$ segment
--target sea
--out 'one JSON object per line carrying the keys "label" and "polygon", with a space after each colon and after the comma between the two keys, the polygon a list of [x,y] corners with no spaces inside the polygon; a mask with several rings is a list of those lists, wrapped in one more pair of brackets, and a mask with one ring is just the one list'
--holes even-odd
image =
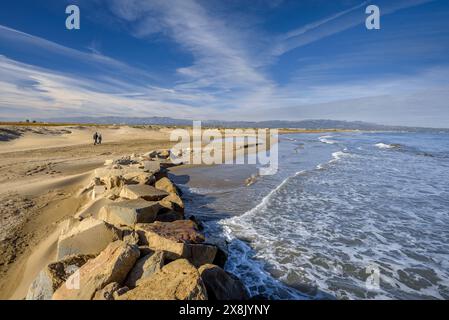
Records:
{"label": "sea", "polygon": [[[449,299],[449,133],[445,131],[426,132],[335,132],[323,134],[289,134],[279,136],[279,169],[275,175],[257,176],[258,165],[222,165],[187,168],[172,177],[182,189],[186,205],[186,211],[203,221],[204,231],[211,242],[227,247],[228,257],[225,269],[241,278],[252,297],[266,299]],[[254,183],[248,186],[244,180],[254,175]]]}

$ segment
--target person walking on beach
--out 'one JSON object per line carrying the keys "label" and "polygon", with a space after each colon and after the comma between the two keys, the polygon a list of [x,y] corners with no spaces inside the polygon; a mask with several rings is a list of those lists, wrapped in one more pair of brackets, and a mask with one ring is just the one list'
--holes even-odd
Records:
{"label": "person walking on beach", "polygon": [[98,138],[98,134],[96,131],[93,136],[94,144],[95,146],[97,144]]}
{"label": "person walking on beach", "polygon": [[97,140],[98,144],[101,144],[102,142],[102,137],[101,133],[98,133]]}

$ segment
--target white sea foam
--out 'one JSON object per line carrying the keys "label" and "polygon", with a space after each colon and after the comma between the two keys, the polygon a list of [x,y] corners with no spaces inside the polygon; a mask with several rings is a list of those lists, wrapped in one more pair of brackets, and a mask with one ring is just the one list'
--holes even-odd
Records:
{"label": "white sea foam", "polygon": [[380,149],[389,149],[394,148],[394,146],[389,144],[382,143],[378,143],[374,145]]}
{"label": "white sea foam", "polygon": [[341,151],[337,151],[337,152],[332,153],[332,157],[333,159],[329,161],[329,163],[333,163],[340,160],[345,157],[349,157],[352,155],[349,153]]}
{"label": "white sea foam", "polygon": [[332,136],[326,135],[328,136],[322,136],[318,138],[319,141],[326,144],[334,144],[337,142],[333,140],[329,140],[334,137]]}
{"label": "white sea foam", "polygon": [[[278,177],[268,190],[263,182],[246,191],[260,190],[265,196],[260,201],[243,215],[217,222],[229,243],[229,257],[226,269],[240,277],[253,295],[260,294],[282,299],[300,298],[299,291],[316,298],[315,292],[323,292],[337,298],[362,299],[405,299],[428,298],[447,299],[449,263],[445,255],[449,248],[444,241],[447,236],[446,201],[440,194],[448,190],[440,176],[448,176],[444,166],[415,172],[417,165],[427,168],[427,160],[433,165],[434,159],[421,159],[417,162],[403,162],[404,154],[399,152],[387,153],[376,151],[376,147],[383,149],[400,148],[399,144],[376,146],[385,137],[369,137],[352,141],[338,142],[339,152],[334,145],[321,145],[316,149],[317,137],[311,137],[311,144],[305,144],[304,156],[314,156],[305,166],[297,167],[297,159],[292,156],[294,166],[287,168],[308,168],[286,178]],[[368,291],[366,285],[367,267],[378,268],[381,285],[380,289]],[[416,191],[413,198],[402,197],[401,189],[393,191],[384,188],[385,182]],[[239,196],[245,196],[244,192],[239,191],[232,194],[231,201]],[[418,180],[413,177],[420,172],[426,173]],[[386,201],[385,192],[390,192],[394,195]],[[224,202],[223,211],[229,208],[229,202]],[[420,205],[416,205],[415,198],[420,198]],[[374,173],[367,176],[369,169]],[[432,210],[422,210],[423,206]]]}
{"label": "white sea foam", "polygon": [[324,169],[325,165],[323,164],[318,164],[316,167],[317,170],[321,170]]}

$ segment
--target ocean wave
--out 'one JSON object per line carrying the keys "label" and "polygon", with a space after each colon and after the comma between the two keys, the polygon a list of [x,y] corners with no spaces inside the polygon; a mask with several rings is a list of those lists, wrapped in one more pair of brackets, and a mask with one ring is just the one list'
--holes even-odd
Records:
{"label": "ocean wave", "polygon": [[333,140],[329,140],[334,137],[332,136],[326,135],[328,136],[322,136],[318,138],[319,141],[326,144],[334,144],[337,142]]}
{"label": "ocean wave", "polygon": [[311,298],[286,285],[279,280],[273,277],[266,270],[266,262],[255,257],[255,251],[245,242],[235,237],[234,233],[229,226],[223,226],[223,232],[228,244],[229,255],[226,264],[226,270],[231,273],[238,275],[244,281],[245,285],[250,292],[250,296],[258,296],[267,299],[284,299],[307,300]]}
{"label": "ocean wave", "polygon": [[378,143],[374,145],[376,146],[376,147],[380,149],[390,149],[399,148],[402,146],[398,144],[390,144],[382,143]]}
{"label": "ocean wave", "polygon": [[329,163],[333,163],[338,161],[342,159],[343,158],[352,156],[353,155],[347,152],[342,151],[338,151],[331,154],[333,159],[329,161]]}
{"label": "ocean wave", "polygon": [[286,178],[276,187],[269,192],[261,201],[261,202],[251,209],[243,214],[244,215],[234,217],[227,220],[222,221],[222,223],[232,222],[243,217],[253,214],[257,212],[261,209],[267,206],[271,197],[279,190],[292,178],[302,174],[306,172],[307,171],[302,170],[302,171],[297,172],[293,175]]}
{"label": "ocean wave", "polygon": [[390,144],[380,143],[378,143],[374,145],[376,146],[376,147],[380,149],[389,149],[394,148],[394,146]]}

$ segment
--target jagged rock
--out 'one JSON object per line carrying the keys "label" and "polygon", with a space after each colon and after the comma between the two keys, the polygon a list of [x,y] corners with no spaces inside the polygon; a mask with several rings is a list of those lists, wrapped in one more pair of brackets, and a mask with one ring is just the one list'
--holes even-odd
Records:
{"label": "jagged rock", "polygon": [[200,267],[198,271],[199,271],[202,280],[207,290],[207,293],[210,300],[246,300],[249,298],[248,293],[245,287],[239,278],[225,271],[219,267],[211,264],[207,264]]}
{"label": "jagged rock", "polygon": [[168,196],[168,193],[162,190],[159,190],[152,186],[143,184],[137,185],[128,185],[124,186],[120,193],[120,197],[127,199],[137,199],[141,198],[150,201],[157,201],[161,200],[167,196]]}
{"label": "jagged rock", "polygon": [[126,180],[124,176],[130,177],[135,176],[135,177],[140,176],[144,173],[139,168],[127,167],[124,168],[119,165],[115,164],[116,165],[96,169],[94,173],[94,177],[99,180],[101,184],[105,185],[108,190],[115,188],[119,188],[126,184]]}
{"label": "jagged rock", "polygon": [[196,225],[193,221],[187,220],[179,220],[172,222],[161,222],[157,221],[151,224],[136,224],[136,231],[138,232],[141,244],[147,245],[153,250],[159,250],[166,251],[168,259],[174,260],[182,257],[187,259],[196,266],[199,266],[206,263],[212,263],[215,257],[217,251],[216,247],[212,245],[202,244],[205,239],[203,235],[198,232]]}
{"label": "jagged rock", "polygon": [[184,203],[180,197],[177,194],[171,193],[166,197],[164,198],[159,202],[161,206],[162,206],[168,209],[169,210],[184,213],[185,208]]}
{"label": "jagged rock", "polygon": [[130,288],[121,286],[118,282],[113,282],[104,287],[103,289],[96,291],[95,296],[94,294],[93,300],[114,300],[121,295],[122,295],[128,291],[130,290],[128,289]]}
{"label": "jagged rock", "polygon": [[197,230],[197,225],[193,221],[187,220],[179,220],[181,221],[169,222],[171,223],[156,222],[149,224],[137,224],[136,229],[141,237],[141,234],[149,243],[153,243],[153,236],[157,241],[160,238],[178,243],[201,243],[205,241],[205,237]]}
{"label": "jagged rock", "polygon": [[122,187],[125,183],[123,178],[121,177],[123,176],[115,175],[108,175],[101,178],[102,183],[104,183],[107,189],[108,190],[112,190],[110,189]]}
{"label": "jagged rock", "polygon": [[146,255],[138,260],[131,271],[129,273],[126,282],[125,282],[127,286],[132,288],[138,286],[140,282],[147,278],[158,271],[162,269],[165,261],[165,253],[162,251],[156,251]]}
{"label": "jagged rock", "polygon": [[187,244],[184,253],[182,257],[188,259],[191,263],[197,267],[199,267],[205,264],[212,263],[215,259],[217,252],[217,248],[215,245],[207,244]]}
{"label": "jagged rock", "polygon": [[156,179],[155,178],[152,174],[144,172],[132,172],[124,175],[123,176],[124,179],[126,184],[146,184],[150,185],[155,183]]}
{"label": "jagged rock", "polygon": [[168,178],[164,177],[157,181],[156,180],[155,187],[158,189],[163,190],[169,193],[177,194],[177,189],[176,187]]}
{"label": "jagged rock", "polygon": [[77,254],[97,254],[103,250],[110,243],[116,240],[121,239],[122,235],[120,230],[111,225],[99,220],[90,217],[81,221],[73,220],[69,220],[59,236],[57,247],[57,260],[60,260],[66,256]]}
{"label": "jagged rock", "polygon": [[126,200],[109,204],[100,209],[98,217],[102,220],[117,226],[124,225],[132,227],[137,223],[150,223],[155,221],[158,213],[162,207],[158,202],[152,202],[141,199],[136,199],[134,200]]}
{"label": "jagged rock", "polygon": [[92,255],[74,255],[57,262],[51,263],[43,269],[32,283],[27,293],[26,300],[51,300],[53,294],[67,279],[71,275],[79,268],[83,265],[90,259],[96,257]]}
{"label": "jagged rock", "polygon": [[138,258],[140,254],[138,247],[130,245],[122,241],[115,241],[107,246],[105,250],[101,252],[99,256],[94,259],[90,260],[80,268],[77,274],[79,281],[74,287],[66,285],[73,282],[71,278],[73,275],[54,293],[53,300],[88,300],[92,299],[97,291],[101,290],[111,283],[115,282],[122,283]]}
{"label": "jagged rock", "polygon": [[113,164],[124,165],[124,166],[129,165],[134,163],[136,162],[132,159],[133,157],[131,156],[124,156],[118,159],[115,159],[113,162]]}
{"label": "jagged rock", "polygon": [[186,259],[179,259],[168,264],[159,271],[155,273],[140,283],[138,287],[129,291],[118,298],[121,300],[207,300],[207,292],[196,268],[190,264]]}
{"label": "jagged rock", "polygon": [[136,231],[132,230],[123,230],[123,241],[131,245],[138,245],[139,243],[139,237]]}

